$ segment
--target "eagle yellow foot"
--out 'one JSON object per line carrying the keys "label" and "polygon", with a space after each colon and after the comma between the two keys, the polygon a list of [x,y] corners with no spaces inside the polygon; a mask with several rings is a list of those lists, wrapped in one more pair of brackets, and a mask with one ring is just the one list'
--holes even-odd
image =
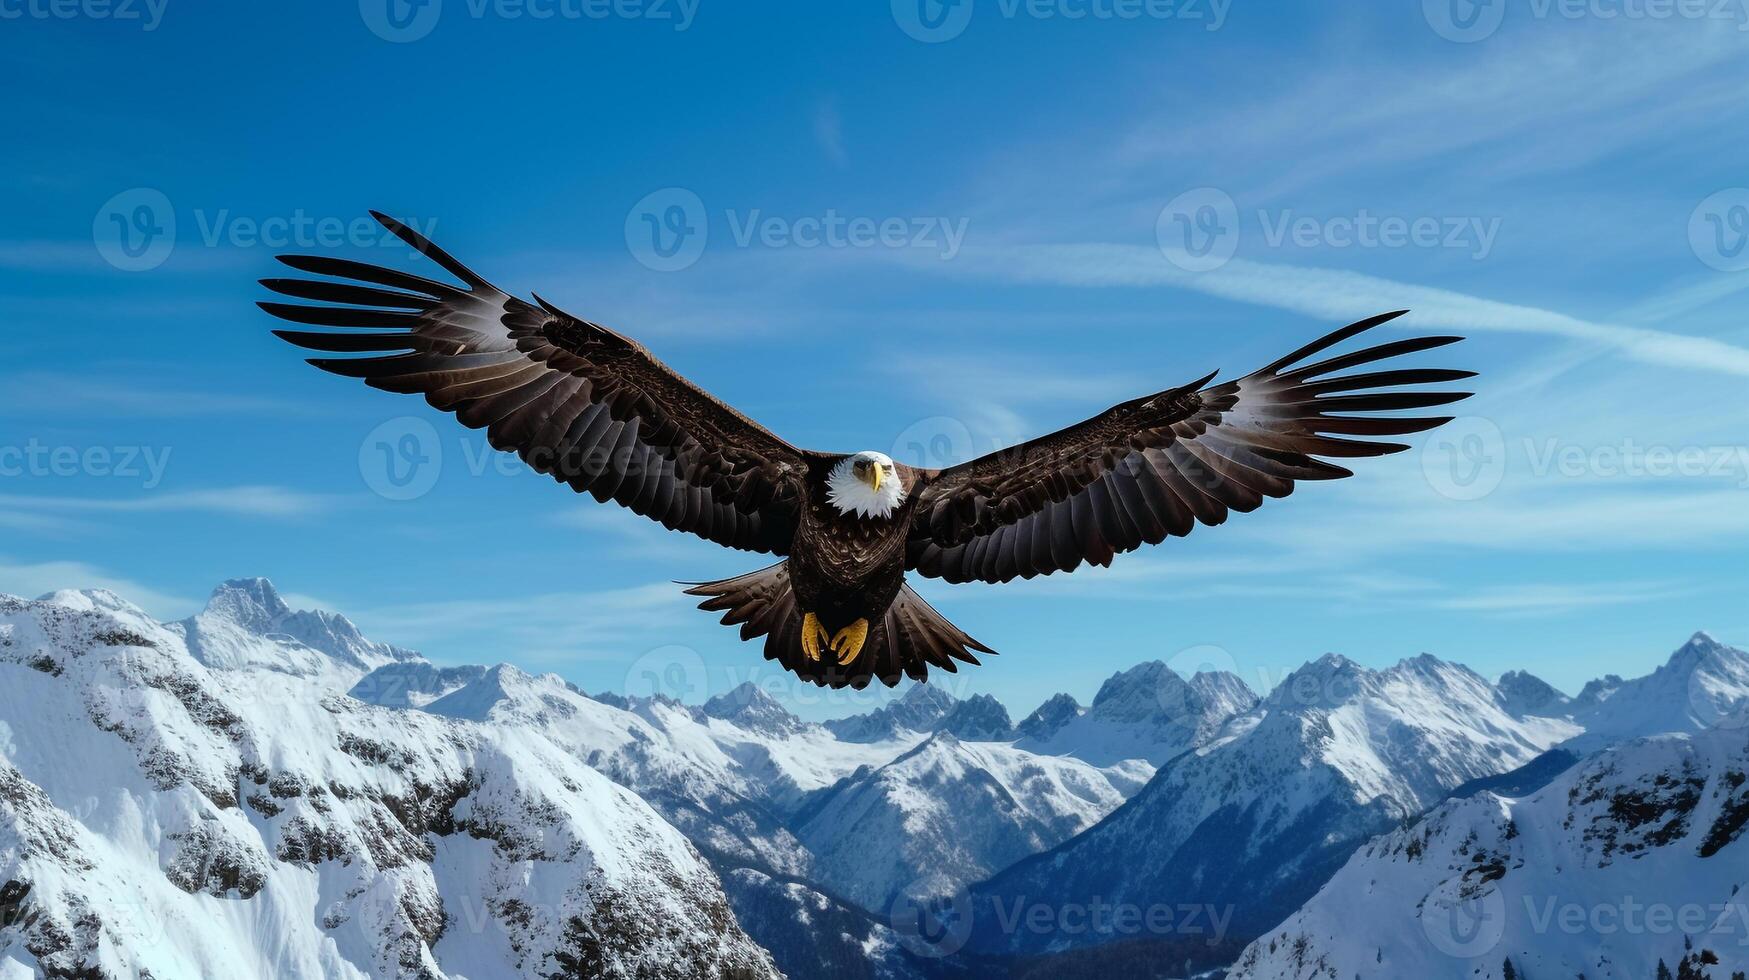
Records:
{"label": "eagle yellow foot", "polygon": [[832,642],[814,612],[809,612],[804,615],[802,644],[806,657],[811,661],[819,661],[821,654],[821,645],[824,640],[829,647]]}
{"label": "eagle yellow foot", "polygon": [[855,661],[864,645],[869,631],[869,624],[867,618],[861,618],[839,631],[831,641],[831,649],[838,654],[838,665],[847,666]]}

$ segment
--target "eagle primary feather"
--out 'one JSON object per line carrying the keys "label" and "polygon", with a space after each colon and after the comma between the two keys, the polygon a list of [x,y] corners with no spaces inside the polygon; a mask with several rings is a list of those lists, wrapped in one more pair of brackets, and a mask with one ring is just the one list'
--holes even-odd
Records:
{"label": "eagle primary feather", "polygon": [[[1397,453],[1407,445],[1367,438],[1409,435],[1441,425],[1448,417],[1386,414],[1450,404],[1468,392],[1400,389],[1472,378],[1466,370],[1407,368],[1336,374],[1454,343],[1459,337],[1406,338],[1310,363],[1306,361],[1402,314],[1388,313],[1345,326],[1236,381],[1210,385],[1215,375],[1118,405],[1074,426],[943,471],[892,464],[865,495],[844,484],[852,460],[885,456],[800,450],[671,370],[638,343],[601,325],[569,315],[536,295],[531,303],[501,291],[405,224],[372,212],[392,232],[462,283],[458,286],[353,260],[282,255],[283,264],[319,279],[269,278],[262,285],[299,303],[261,302],[260,308],[282,319],[327,330],[275,330],[277,335],[308,350],[348,356],[311,358],[312,365],[388,391],[416,394],[561,483],[720,545],[785,557],[767,569],[688,589],[749,640],[764,636],[764,655],[812,682],[840,686],[926,678],[930,668],[952,671],[991,650],[948,622],[904,583],[907,570],[953,582],[1001,582],[1111,562],[1115,556],[1257,508],[1265,498],[1287,496],[1299,481],[1349,477],[1350,470],[1329,461]],[[829,639],[833,655],[822,655],[809,630]]]}

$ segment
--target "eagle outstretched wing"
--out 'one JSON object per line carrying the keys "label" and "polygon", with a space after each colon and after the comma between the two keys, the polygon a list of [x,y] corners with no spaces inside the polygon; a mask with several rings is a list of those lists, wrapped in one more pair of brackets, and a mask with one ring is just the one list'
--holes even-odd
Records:
{"label": "eagle outstretched wing", "polygon": [[1299,362],[1407,312],[1398,310],[1342,328],[1243,378],[1203,389],[1214,376],[1125,403],[1067,429],[927,476],[908,548],[908,564],[915,571],[951,582],[1001,582],[1074,569],[1084,562],[1105,566],[1118,554],[1190,532],[1197,522],[1218,526],[1231,511],[1250,512],[1267,497],[1286,497],[1298,481],[1350,477],[1351,471],[1315,457],[1347,458],[1383,455],[1409,448],[1401,443],[1366,441],[1345,436],[1391,436],[1422,432],[1451,418],[1341,414],[1426,408],[1463,400],[1470,392],[1378,390],[1462,380],[1475,372],[1438,369],[1403,369],[1327,377],[1343,370],[1456,342],[1458,336],[1403,339],[1306,365]]}
{"label": "eagle outstretched wing", "polygon": [[325,305],[260,302],[264,311],[299,324],[360,329],[365,332],[274,331],[293,344],[319,351],[373,356],[311,358],[310,364],[388,391],[422,394],[433,407],[453,413],[468,427],[485,428],[492,447],[517,453],[529,466],[601,501],[614,500],[665,525],[732,548],[784,555],[796,526],[807,455],[668,368],[637,343],[605,327],[568,315],[536,297],[533,303],[508,295],[472,272],[421,235],[392,218],[372,212],[388,229],[464,283],[459,287],[372,265],[334,258],[281,255],[284,264],[328,279],[266,279],[262,284],[280,294]]}

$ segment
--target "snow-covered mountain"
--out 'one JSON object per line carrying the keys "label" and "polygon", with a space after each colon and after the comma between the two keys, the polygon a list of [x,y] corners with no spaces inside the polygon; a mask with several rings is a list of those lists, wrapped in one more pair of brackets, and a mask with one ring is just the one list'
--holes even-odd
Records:
{"label": "snow-covered mountain", "polygon": [[1496,683],[1504,707],[1513,714],[1557,717],[1570,713],[1569,706],[1571,699],[1540,678],[1523,670],[1507,671]]}
{"label": "snow-covered mountain", "polygon": [[1200,672],[1186,681],[1161,661],[1150,661],[1120,672],[1104,682],[1085,713],[1066,694],[1053,697],[1023,721],[1018,747],[1043,755],[1071,755],[1103,767],[1140,759],[1152,768],[1209,738],[1230,717],[1252,709],[1258,698],[1239,677],[1227,672]]}
{"label": "snow-covered mountain", "polygon": [[1590,683],[1568,708],[1574,721],[1586,730],[1584,737],[1575,741],[1575,746],[1592,747],[1639,736],[1675,732],[1695,732],[1741,712],[1749,703],[1749,654],[1721,643],[1705,632],[1697,632],[1650,675],[1625,681],[1613,676]]}
{"label": "snow-covered mountain", "polygon": [[815,878],[869,909],[883,910],[899,895],[926,896],[947,894],[970,882],[981,880],[1019,859],[1057,845],[1095,823],[1122,803],[1126,794],[1114,783],[1121,778],[1074,758],[1035,755],[1003,743],[966,741],[944,730],[880,769],[859,772],[810,803],[795,831],[816,857]]}
{"label": "snow-covered mountain", "polygon": [[717,876],[687,841],[644,802],[538,732],[368,705],[343,694],[368,668],[406,662],[412,655],[366,641],[339,616],[291,613],[263,581],[222,585],[205,611],[185,623],[161,624],[109,593],[61,593],[39,602],[0,596],[0,890],[6,910],[0,934],[0,975],[86,978],[235,976],[408,977],[777,977],[771,958],[738,927]]}
{"label": "snow-covered mountain", "polygon": [[702,706],[702,712],[706,716],[728,722],[748,732],[781,737],[802,733],[812,727],[803,722],[757,685],[747,682],[724,694],[713,697]]}
{"label": "snow-covered mountain", "polygon": [[[385,665],[421,661],[417,653],[366,639],[346,617],[325,611],[299,611],[290,609],[267,579],[254,578],[226,581],[214,591],[202,613],[168,627],[181,633],[187,652],[211,669],[256,667],[272,671],[334,676],[347,671],[363,672]],[[95,593],[62,593],[47,598],[73,606],[117,598],[112,595]]]}
{"label": "snow-covered mountain", "polygon": [[1232,980],[1291,980],[1383,976],[1459,980],[1586,977],[1592,980],[1649,980],[1655,976],[1727,979],[1748,968],[1749,878],[1749,728],[1736,724],[1689,735],[1660,736],[1619,745],[1587,760],[1531,796],[1515,799],[1487,793],[1445,803],[1413,825],[1379,838],[1357,852],[1319,893],[1288,920],[1244,950]]}
{"label": "snow-covered mountain", "polygon": [[926,684],[915,684],[908,687],[902,695],[887,705],[867,713],[825,722],[824,726],[843,742],[879,742],[911,735],[932,734],[957,705],[957,699],[939,687]]}
{"label": "snow-covered mountain", "polygon": [[[1112,675],[1087,707],[1058,694],[1015,725],[1001,702],[916,684],[876,711],[820,724],[800,720],[762,687],[748,683],[700,704],[584,692],[555,675],[533,676],[511,665],[436,667],[410,651],[367,640],[344,616],[291,610],[264,579],[223,584],[200,615],[162,625],[109,592],[61,592],[34,602],[0,598],[0,977],[192,975],[770,977],[1116,976],[1169,961],[1176,975],[1223,963],[1310,898],[1370,837],[1402,826],[1454,794],[1437,813],[1533,792],[1582,759],[1588,772],[1625,738],[1749,720],[1749,655],[1698,634],[1648,677],[1600,679],[1572,699],[1519,670],[1494,683],[1426,655],[1374,672],[1333,654],[1303,666],[1262,700],[1230,673],[1179,674],[1154,661]],[[953,956],[905,932],[902,911],[934,903],[954,912]],[[1307,938],[1280,936],[1302,952],[1315,948],[1319,896],[1304,912]],[[1647,852],[1643,835],[1615,849],[1615,862]],[[1627,821],[1638,798],[1615,793],[1612,813]]]}
{"label": "snow-covered mountain", "polygon": [[[879,918],[837,897],[830,875],[788,825],[807,799],[859,770],[873,772],[928,737],[901,727],[893,737],[844,742],[822,726],[801,721],[756,685],[744,684],[695,707],[666,698],[591,697],[553,675],[532,676],[507,663],[479,670],[472,680],[424,703],[420,712],[464,718],[505,730],[534,732],[647,801],[703,853],[723,880],[735,916],[760,943],[774,952],[779,967],[793,977],[823,976],[841,969],[852,951],[863,958],[864,975],[876,980],[916,980],[903,953]],[[354,686],[354,692],[394,691],[407,665],[395,664],[377,670]],[[818,933],[814,922],[833,922],[840,932]]]}
{"label": "snow-covered mountain", "polygon": [[[898,897],[946,896],[1029,855],[1054,847],[1098,822],[1146,783],[1158,762],[1182,752],[1214,733],[1223,720],[1254,705],[1256,698],[1233,674],[1200,673],[1188,682],[1157,661],[1116,674],[1102,686],[1090,710],[1084,714],[1066,694],[1053,698],[1029,719],[1028,735],[1015,730],[1003,705],[984,694],[963,700],[919,685],[881,710],[827,725],[852,738],[933,732],[923,743],[883,766],[864,768],[811,798],[790,824],[815,857],[815,880],[870,909],[885,909]],[[870,840],[891,841],[888,846],[869,848]]]}
{"label": "snow-covered mountain", "polygon": [[1697,632],[1651,674],[1629,680],[1612,674],[1588,683],[1577,697],[1569,699],[1530,675],[1512,671],[1501,679],[1501,688],[1509,703],[1538,705],[1537,713],[1558,715],[1579,728],[1580,732],[1518,769],[1456,788],[1452,795],[1466,796],[1485,789],[1507,795],[1525,795],[1546,784],[1583,757],[1631,738],[1656,734],[1698,732],[1741,714],[1749,705],[1749,653],[1718,642],[1706,632]]}
{"label": "snow-covered mountain", "polygon": [[[1378,672],[1330,654],[1289,675],[1261,704],[1227,721],[1200,747],[1168,761],[1149,784],[1103,822],[1052,851],[1022,861],[972,890],[973,945],[989,951],[1042,951],[1128,938],[1182,940],[1183,915],[1150,933],[1127,931],[1112,920],[1068,930],[1059,918],[1044,917],[1037,928],[1014,916],[1037,906],[1053,909],[1118,905],[1138,910],[1195,908],[1231,914],[1220,930],[1255,935],[1295,909],[1367,838],[1419,813],[1466,780],[1513,768],[1577,731],[1569,721],[1512,714],[1490,682],[1468,669],[1424,655]],[[1213,932],[1212,911],[1201,927]]]}

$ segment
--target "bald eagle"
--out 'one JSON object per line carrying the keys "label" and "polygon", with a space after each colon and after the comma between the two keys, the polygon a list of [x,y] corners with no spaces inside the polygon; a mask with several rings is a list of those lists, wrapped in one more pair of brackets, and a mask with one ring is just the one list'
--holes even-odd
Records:
{"label": "bald eagle", "polygon": [[332,256],[281,256],[280,262],[320,279],[272,278],[261,283],[276,293],[317,304],[261,302],[264,311],[295,323],[356,331],[275,330],[277,336],[307,349],[368,357],[313,357],[308,363],[387,391],[416,394],[561,483],[720,545],[782,557],[771,567],[687,589],[747,640],[764,636],[764,655],[813,684],[862,688],[875,678],[889,686],[995,652],[947,621],[906,584],[907,572],[955,583],[999,583],[1112,562],[1114,556],[1257,508],[1266,497],[1286,497],[1298,481],[1348,477],[1351,471],[1322,459],[1385,455],[1407,446],[1347,437],[1404,435],[1431,429],[1450,418],[1347,414],[1418,409],[1456,402],[1469,392],[1380,390],[1458,381],[1474,372],[1425,368],[1336,374],[1344,370],[1453,343],[1457,336],[1405,338],[1306,364],[1308,359],[1402,314],[1389,312],[1344,327],[1236,380],[1213,385],[1214,375],[1123,403],[1061,431],[945,469],[912,468],[873,450],[848,455],[799,449],[668,368],[636,341],[533,297],[532,303],[500,291],[403,223],[372,212],[393,233],[460,281],[460,286]]}

